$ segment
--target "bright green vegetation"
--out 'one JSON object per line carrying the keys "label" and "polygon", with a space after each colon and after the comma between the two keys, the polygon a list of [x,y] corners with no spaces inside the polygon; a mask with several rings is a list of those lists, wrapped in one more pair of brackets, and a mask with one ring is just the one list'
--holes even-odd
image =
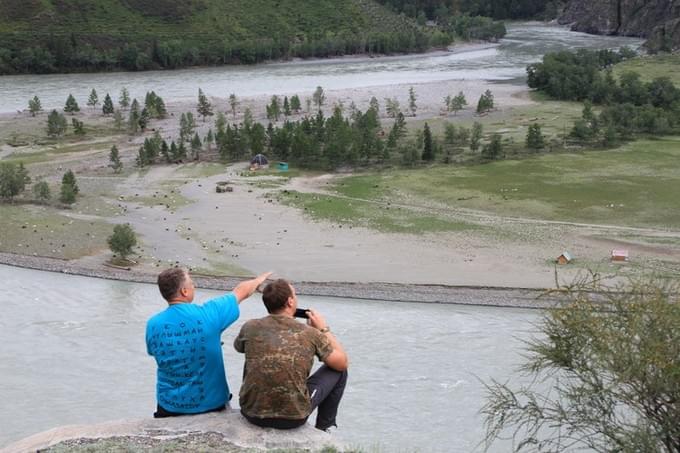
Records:
{"label": "bright green vegetation", "polygon": [[292,56],[325,56],[369,52],[422,51],[433,45],[447,45],[451,36],[418,25],[414,20],[399,15],[371,0],[353,0],[341,2],[330,0],[253,0],[246,2],[235,0],[190,0],[179,2],[172,0],[4,0],[0,6],[0,73],[40,73],[80,69],[85,70],[173,68],[202,64],[249,63]]}
{"label": "bright green vegetation", "polygon": [[[469,230],[477,227],[471,224],[452,220],[422,212],[406,207],[402,207],[386,202],[371,200],[352,199],[341,193],[337,195],[322,195],[287,191],[282,194],[280,201],[305,210],[312,218],[321,219],[349,226],[362,226],[386,232],[423,234],[422,233]],[[354,192],[354,182],[360,186],[367,182],[352,178],[352,182],[344,186],[350,192]]]}
{"label": "bright green vegetation", "polygon": [[93,254],[105,248],[106,238],[110,233],[112,227],[104,222],[96,220],[84,220],[77,218],[70,218],[50,207],[26,205],[12,205],[4,204],[2,208],[3,214],[0,218],[0,229],[3,233],[0,242],[0,251],[28,255],[34,255],[68,259],[72,259]]}
{"label": "bright green vegetation", "polygon": [[[438,165],[422,169],[408,170],[394,170],[349,177],[334,186],[337,196],[306,195],[291,193],[284,198],[290,203],[305,208],[312,216],[339,222],[357,220],[361,224],[391,231],[438,231],[457,228],[445,218],[447,211],[458,208],[479,210],[499,215],[547,220],[633,226],[680,227],[680,201],[674,188],[680,186],[680,174],[677,170],[677,162],[680,157],[680,136],[658,139],[637,140],[614,150],[547,154],[519,160],[497,161],[483,165],[465,166]],[[403,204],[414,208],[397,208]]]}
{"label": "bright green vegetation", "polygon": [[506,376],[502,382],[492,380],[486,383],[486,402],[480,411],[485,417],[486,432],[484,446],[486,450],[498,439],[506,440],[511,435],[516,445],[526,445],[513,451],[535,451],[534,446],[541,445],[541,451],[594,451],[677,452],[680,448],[680,411],[675,404],[680,396],[678,377],[680,370],[680,331],[676,327],[680,321],[680,306],[677,283],[646,279],[613,289],[605,288],[594,278],[578,282],[563,289],[569,303],[548,311],[535,327],[539,333],[526,342],[519,371],[523,382],[510,382]]}
{"label": "bright green vegetation", "polygon": [[614,73],[617,77],[628,70],[640,74],[642,82],[650,82],[656,78],[663,77],[668,77],[675,85],[680,85],[680,73],[678,69],[680,66],[680,55],[674,54],[663,54],[659,55],[643,56],[622,62],[614,66]]}
{"label": "bright green vegetation", "polygon": [[66,154],[89,152],[96,152],[104,150],[111,145],[103,142],[91,143],[84,143],[56,143],[47,147],[43,147],[39,150],[26,152],[16,152],[8,155],[3,161],[17,163],[22,162],[28,164],[53,161],[56,159],[61,159]]}

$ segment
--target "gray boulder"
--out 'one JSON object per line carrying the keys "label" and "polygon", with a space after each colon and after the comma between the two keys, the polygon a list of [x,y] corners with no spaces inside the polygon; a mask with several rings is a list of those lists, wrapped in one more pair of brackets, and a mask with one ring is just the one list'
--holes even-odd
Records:
{"label": "gray boulder", "polygon": [[296,429],[288,430],[263,429],[248,423],[237,410],[228,410],[223,412],[159,419],[121,420],[89,425],[73,425],[56,428],[36,434],[5,447],[2,452],[12,453],[46,451],[54,452],[79,451],[190,451],[219,452],[265,451],[272,449],[284,449],[288,451],[335,451],[341,451],[345,447],[327,433],[318,430],[308,424]]}

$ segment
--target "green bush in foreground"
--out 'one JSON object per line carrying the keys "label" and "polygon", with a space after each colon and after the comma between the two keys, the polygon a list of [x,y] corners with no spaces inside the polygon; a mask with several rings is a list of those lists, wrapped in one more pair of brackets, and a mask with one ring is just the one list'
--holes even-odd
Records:
{"label": "green bush in foreground", "polygon": [[612,290],[604,288],[595,280],[569,288],[573,300],[568,306],[551,310],[539,325],[540,335],[527,343],[528,355],[521,371],[531,378],[531,384],[513,388],[495,381],[487,385],[487,402],[481,411],[486,417],[486,448],[496,439],[510,437],[513,441],[513,451],[561,452],[591,450],[599,452],[680,452],[680,305],[677,286],[670,288],[656,282],[635,284],[628,288]]}

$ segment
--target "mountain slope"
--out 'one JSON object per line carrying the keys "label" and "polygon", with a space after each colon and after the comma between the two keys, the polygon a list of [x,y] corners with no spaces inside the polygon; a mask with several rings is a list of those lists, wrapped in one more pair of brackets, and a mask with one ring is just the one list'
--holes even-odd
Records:
{"label": "mountain slope", "polygon": [[447,38],[417,25],[413,20],[394,13],[371,0],[250,0],[246,2],[237,0],[3,0],[0,4],[0,73],[27,72],[47,72],[77,70],[100,70],[121,67],[128,69],[146,69],[158,67],[177,67],[199,64],[246,63],[292,56],[325,56],[351,53],[378,52],[382,53],[420,51],[432,44],[441,45]]}

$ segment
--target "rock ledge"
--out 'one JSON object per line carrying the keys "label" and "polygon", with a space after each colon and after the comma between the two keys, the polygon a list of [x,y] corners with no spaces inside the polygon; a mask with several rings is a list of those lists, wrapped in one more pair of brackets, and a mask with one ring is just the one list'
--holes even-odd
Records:
{"label": "rock ledge", "polygon": [[77,446],[82,446],[82,451],[144,451],[150,449],[161,451],[188,451],[192,450],[224,452],[259,451],[274,449],[284,449],[288,451],[320,451],[328,446],[330,451],[342,450],[344,446],[328,434],[314,428],[308,424],[293,430],[280,430],[259,428],[247,422],[237,410],[228,411],[191,416],[156,419],[121,420],[89,425],[73,425],[56,428],[34,435],[14,443],[2,449],[2,453],[34,452],[44,450],[59,452],[78,450]]}

